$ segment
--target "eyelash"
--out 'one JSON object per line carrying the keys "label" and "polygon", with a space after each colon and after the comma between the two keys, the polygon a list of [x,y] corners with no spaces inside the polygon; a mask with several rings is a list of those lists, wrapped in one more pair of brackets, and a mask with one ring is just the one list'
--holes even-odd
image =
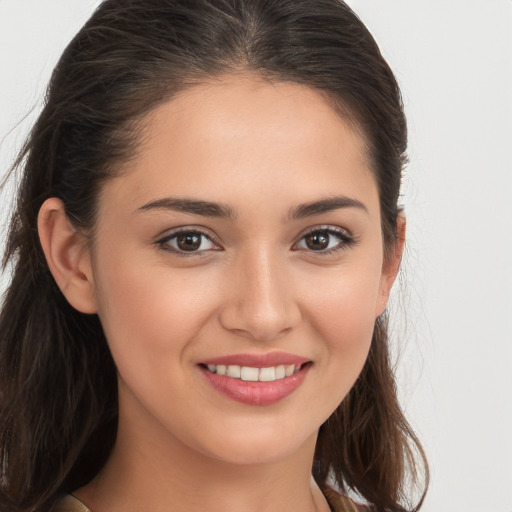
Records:
{"label": "eyelash", "polygon": [[[301,236],[299,242],[295,243],[294,246],[303,241],[307,236],[320,233],[325,233],[330,236],[334,236],[339,239],[339,242],[332,248],[321,250],[308,250],[306,251],[314,255],[327,255],[348,249],[354,246],[357,242],[356,238],[348,233],[345,229],[334,226],[319,226],[309,230]],[[301,249],[293,249],[297,251]]]}
{"label": "eyelash", "polygon": [[168,244],[172,239],[177,239],[180,235],[189,234],[199,235],[200,237],[208,240],[213,244],[218,246],[218,244],[212,236],[198,228],[180,228],[175,230],[156,242],[156,245],[162,249],[182,257],[204,256],[208,252],[221,250],[219,249],[209,249],[198,251],[190,251],[180,250],[172,247]]}
{"label": "eyelash", "polygon": [[[294,248],[308,236],[320,233],[324,233],[330,236],[334,236],[340,240],[335,246],[328,249],[321,250],[303,249],[314,255],[327,255],[350,248],[356,244],[357,240],[344,229],[333,226],[319,226],[309,230],[301,236],[298,242],[294,243],[292,250],[296,251],[302,249],[298,248]],[[213,244],[219,246],[215,238],[198,228],[181,228],[168,234],[164,237],[155,243],[162,249],[182,257],[200,257],[212,251],[216,251],[223,250],[218,248],[195,251],[187,251],[174,248],[169,245],[170,241],[175,239],[184,234],[197,235],[208,240]]]}

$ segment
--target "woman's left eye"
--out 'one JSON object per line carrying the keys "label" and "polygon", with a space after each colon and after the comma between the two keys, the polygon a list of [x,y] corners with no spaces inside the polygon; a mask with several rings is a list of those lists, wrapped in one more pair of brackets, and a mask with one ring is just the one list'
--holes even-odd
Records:
{"label": "woman's left eye", "polygon": [[352,246],[355,242],[354,238],[343,231],[331,228],[322,228],[311,231],[302,237],[295,247],[298,249],[312,251],[322,253],[334,251]]}
{"label": "woman's left eye", "polygon": [[180,253],[197,253],[216,249],[217,247],[215,243],[204,233],[197,231],[190,230],[172,234],[159,241],[158,244],[168,250]]}

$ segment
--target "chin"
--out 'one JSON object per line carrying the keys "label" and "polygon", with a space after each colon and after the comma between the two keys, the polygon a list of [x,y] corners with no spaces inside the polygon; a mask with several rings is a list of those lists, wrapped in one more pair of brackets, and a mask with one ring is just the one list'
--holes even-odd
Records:
{"label": "chin", "polygon": [[202,451],[211,457],[229,464],[245,465],[266,464],[273,463],[287,459],[303,451],[314,452],[317,435],[317,430],[312,433],[298,432],[291,428],[285,428],[284,423],[274,427],[270,425],[249,429],[248,428],[232,430],[230,435],[226,438],[226,430],[219,432],[217,436],[211,438]]}

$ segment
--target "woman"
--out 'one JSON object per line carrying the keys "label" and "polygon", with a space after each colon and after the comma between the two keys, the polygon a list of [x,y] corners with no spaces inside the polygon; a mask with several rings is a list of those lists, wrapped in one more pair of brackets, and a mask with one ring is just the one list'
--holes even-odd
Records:
{"label": "woman", "polygon": [[[105,0],[67,48],[52,76],[44,109],[16,165],[25,167],[4,261],[15,266],[0,320],[1,430],[1,509],[6,511],[255,510],[273,511],[418,510],[408,487],[408,476],[418,477],[416,454],[428,475],[422,449],[399,409],[387,350],[386,303],[400,264],[406,222],[397,205],[406,145],[406,125],[397,83],[367,29],[345,4],[336,0]],[[357,505],[344,494],[355,491],[369,506]]]}

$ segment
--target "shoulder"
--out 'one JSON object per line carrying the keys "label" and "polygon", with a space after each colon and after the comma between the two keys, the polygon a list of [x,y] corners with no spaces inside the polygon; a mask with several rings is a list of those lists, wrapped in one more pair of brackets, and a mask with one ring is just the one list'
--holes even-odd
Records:
{"label": "shoulder", "polygon": [[88,508],[82,503],[72,495],[67,495],[62,498],[51,508],[50,512],[90,512]]}
{"label": "shoulder", "polygon": [[341,494],[329,487],[323,489],[323,493],[327,500],[333,512],[371,512],[370,507],[357,503],[348,497]]}

